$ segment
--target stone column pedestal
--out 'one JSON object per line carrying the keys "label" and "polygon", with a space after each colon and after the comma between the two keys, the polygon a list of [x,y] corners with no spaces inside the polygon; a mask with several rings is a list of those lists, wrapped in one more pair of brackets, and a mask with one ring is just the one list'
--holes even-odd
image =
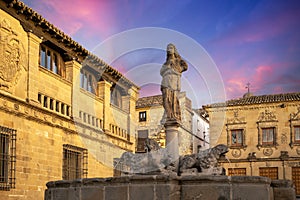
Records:
{"label": "stone column pedestal", "polygon": [[180,125],[178,121],[172,120],[167,120],[164,125],[165,126],[166,136],[166,147],[170,156],[172,157],[172,161],[176,161],[177,162],[179,158],[179,151],[178,134],[178,130]]}

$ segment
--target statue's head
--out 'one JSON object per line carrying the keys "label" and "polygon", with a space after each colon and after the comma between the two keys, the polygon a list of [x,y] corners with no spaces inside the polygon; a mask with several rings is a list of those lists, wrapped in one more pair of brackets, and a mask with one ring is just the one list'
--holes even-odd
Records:
{"label": "statue's head", "polygon": [[223,144],[220,144],[218,145],[213,148],[218,155],[224,155],[229,151],[228,146],[227,146]]}
{"label": "statue's head", "polygon": [[174,54],[176,50],[176,48],[174,44],[171,43],[167,45],[167,53],[170,54]]}
{"label": "statue's head", "polygon": [[170,42],[167,46],[167,55],[173,55],[177,58],[180,58],[180,56],[177,50],[175,45],[171,43]]}

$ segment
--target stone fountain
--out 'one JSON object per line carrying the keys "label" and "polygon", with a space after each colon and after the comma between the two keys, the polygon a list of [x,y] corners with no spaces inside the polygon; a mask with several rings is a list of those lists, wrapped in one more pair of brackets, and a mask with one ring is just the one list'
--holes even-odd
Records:
{"label": "stone fountain", "polygon": [[269,178],[256,176],[225,176],[224,170],[218,164],[218,160],[228,152],[228,147],[222,144],[195,154],[179,156],[178,145],[178,129],[181,125],[181,116],[178,98],[181,84],[180,83],[181,73],[187,70],[187,63],[181,57],[172,43],[167,46],[167,58],[161,69],[160,73],[162,77],[161,89],[163,98],[163,104],[165,111],[164,117],[166,134],[166,148],[162,149],[151,139],[146,140],[147,153],[137,154],[126,152],[117,160],[115,168],[120,169],[122,176],[118,177],[104,178],[91,178],[72,180],[68,181],[64,180],[48,182],[45,194],[45,200],[142,200],[190,200],[194,199],[213,200],[264,200],[295,199],[295,192],[291,181],[281,180],[271,181]]}

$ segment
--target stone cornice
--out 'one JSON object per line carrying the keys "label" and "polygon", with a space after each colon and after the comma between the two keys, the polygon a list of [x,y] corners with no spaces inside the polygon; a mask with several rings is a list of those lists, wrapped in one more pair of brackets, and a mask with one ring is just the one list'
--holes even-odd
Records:
{"label": "stone cornice", "polygon": [[265,104],[279,103],[290,102],[294,102],[299,101],[300,103],[300,92],[296,93],[291,93],[279,94],[265,95],[257,96],[253,96],[242,98],[229,100],[225,102],[220,103],[216,103],[204,106],[204,108],[224,108],[234,106],[256,105]]}
{"label": "stone cornice", "polygon": [[[279,107],[281,102],[277,102],[277,105],[272,104],[268,103],[256,104],[251,105],[247,105],[239,106],[241,105],[236,106],[232,106],[226,107],[227,106],[221,107],[207,107],[203,106],[206,111],[210,113],[223,112],[233,111],[240,110],[238,111],[247,110],[252,110],[269,109],[274,109]],[[293,102],[289,102],[284,105],[287,107],[299,107],[300,103],[300,101],[295,101]]]}

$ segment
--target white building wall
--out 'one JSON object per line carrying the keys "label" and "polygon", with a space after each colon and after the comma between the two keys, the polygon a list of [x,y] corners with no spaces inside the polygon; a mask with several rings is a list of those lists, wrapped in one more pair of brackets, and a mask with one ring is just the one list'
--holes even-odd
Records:
{"label": "white building wall", "polygon": [[[193,134],[197,136],[198,137],[193,137],[193,153],[197,153],[200,150],[204,150],[209,148],[209,124],[207,120],[206,120],[196,112],[194,110],[193,121]],[[207,142],[201,141],[203,140],[204,140]],[[203,139],[201,140],[199,138]]]}

